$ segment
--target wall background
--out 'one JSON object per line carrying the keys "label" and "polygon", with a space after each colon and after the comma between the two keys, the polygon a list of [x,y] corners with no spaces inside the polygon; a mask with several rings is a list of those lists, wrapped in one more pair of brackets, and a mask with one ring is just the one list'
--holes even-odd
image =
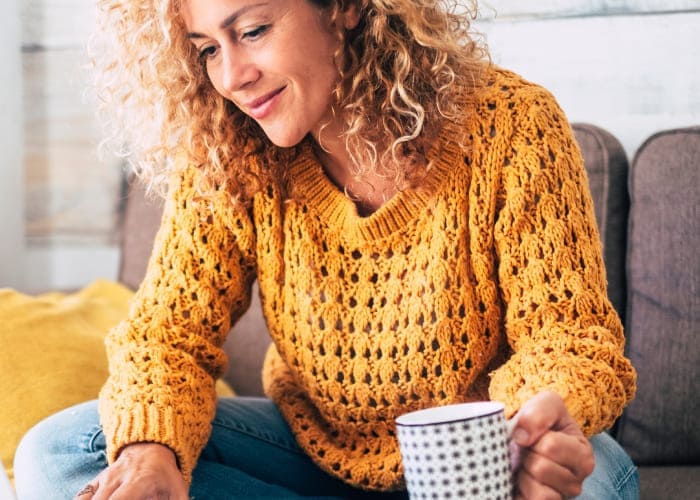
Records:
{"label": "wall background", "polygon": [[[97,278],[116,279],[118,263],[117,232],[122,191],[122,162],[112,157],[100,163],[95,152],[99,136],[91,104],[85,101],[84,49],[93,17],[93,0],[3,0],[6,6],[0,19],[0,80],[3,84],[0,107],[8,112],[0,115],[0,235],[0,287],[11,286],[27,292],[78,288]],[[485,33],[494,61],[553,91],[571,121],[588,121],[608,129],[620,139],[631,158],[645,137],[660,129],[700,123],[700,0],[493,0],[480,2],[481,15],[474,28]]]}
{"label": "wall background", "polygon": [[78,288],[98,277],[115,278],[118,261],[116,245],[119,201],[121,196],[121,161],[110,157],[101,162],[97,155],[97,146],[100,136],[94,117],[94,108],[87,100],[85,88],[88,80],[86,67],[85,48],[94,17],[94,0],[8,0],[19,6],[22,81],[21,120],[23,133],[21,170],[24,184],[23,195],[23,252],[13,262],[22,262],[21,266],[2,261],[1,268],[18,267],[22,269],[21,289],[29,292]]}
{"label": "wall background", "polygon": [[631,158],[643,140],[654,132],[662,129],[700,123],[700,0],[492,0],[480,2],[483,19],[477,23],[477,29],[485,33],[495,62],[545,86],[556,96],[571,121],[587,121],[606,128],[620,140]]}
{"label": "wall background", "polygon": [[24,252],[24,218],[22,154],[22,135],[23,129],[21,119],[22,85],[20,47],[20,28],[18,4],[11,0],[0,17],[0,80],[2,87],[0,94],[0,139],[0,149],[3,153],[0,159],[0,286],[11,286],[18,287],[24,284],[23,270],[20,259]]}

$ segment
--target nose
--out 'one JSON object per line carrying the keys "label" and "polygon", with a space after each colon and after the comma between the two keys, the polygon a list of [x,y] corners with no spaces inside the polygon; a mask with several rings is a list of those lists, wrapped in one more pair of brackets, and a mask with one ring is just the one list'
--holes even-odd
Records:
{"label": "nose", "polygon": [[230,45],[226,47],[222,47],[223,64],[222,73],[222,86],[227,92],[232,93],[245,88],[256,81],[260,78],[260,72],[246,52]]}

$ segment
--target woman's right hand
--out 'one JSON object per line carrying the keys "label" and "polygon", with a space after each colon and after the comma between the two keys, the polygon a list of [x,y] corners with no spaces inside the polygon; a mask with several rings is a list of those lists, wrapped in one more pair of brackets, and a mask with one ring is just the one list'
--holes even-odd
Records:
{"label": "woman's right hand", "polygon": [[188,487],[177,465],[175,455],[168,447],[155,443],[135,443],[124,448],[115,462],[108,467],[76,494],[73,500],[149,500],[154,499],[189,500]]}

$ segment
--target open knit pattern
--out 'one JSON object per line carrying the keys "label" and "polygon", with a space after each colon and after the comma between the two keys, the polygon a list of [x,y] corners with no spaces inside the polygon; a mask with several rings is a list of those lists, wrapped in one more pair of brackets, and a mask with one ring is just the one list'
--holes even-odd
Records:
{"label": "open knit pattern", "polygon": [[221,347],[231,323],[247,308],[252,280],[259,279],[265,317],[274,343],[266,357],[263,378],[266,393],[276,402],[304,451],[326,471],[352,484],[368,489],[395,489],[404,486],[393,418],[422,407],[485,399],[503,400],[510,416],[537,391],[556,390],[588,436],[611,425],[635,392],[635,372],[623,354],[623,328],[607,297],[599,240],[581,157],[565,117],[549,93],[511,73],[496,69],[478,96],[474,113],[446,126],[429,155],[434,164],[420,188],[402,191],[369,217],[360,217],[353,202],[329,181],[309,146],[290,166],[289,186],[270,186],[256,196],[250,209],[231,202],[225,192],[204,203],[195,193],[192,172],[184,174],[171,191],[146,277],[136,296],[128,319],[110,333],[107,343],[112,373],[101,394],[100,409],[111,461],[122,446],[137,441],[158,441],[173,449],[188,480],[209,433],[215,407],[214,378],[222,375],[227,361]]}

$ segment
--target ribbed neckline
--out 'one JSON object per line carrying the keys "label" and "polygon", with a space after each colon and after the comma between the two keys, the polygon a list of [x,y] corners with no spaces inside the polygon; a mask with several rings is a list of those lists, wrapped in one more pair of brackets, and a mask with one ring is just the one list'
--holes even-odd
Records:
{"label": "ribbed neckline", "polygon": [[404,190],[396,194],[376,211],[367,216],[359,215],[356,205],[328,178],[314,153],[310,142],[306,141],[299,156],[291,162],[289,174],[289,191],[331,227],[335,228],[351,239],[375,240],[383,238],[402,228],[424,208],[458,163],[462,149],[457,142],[464,132],[455,123],[449,122],[444,125],[428,155],[428,160],[432,162],[432,167],[418,188]]}

